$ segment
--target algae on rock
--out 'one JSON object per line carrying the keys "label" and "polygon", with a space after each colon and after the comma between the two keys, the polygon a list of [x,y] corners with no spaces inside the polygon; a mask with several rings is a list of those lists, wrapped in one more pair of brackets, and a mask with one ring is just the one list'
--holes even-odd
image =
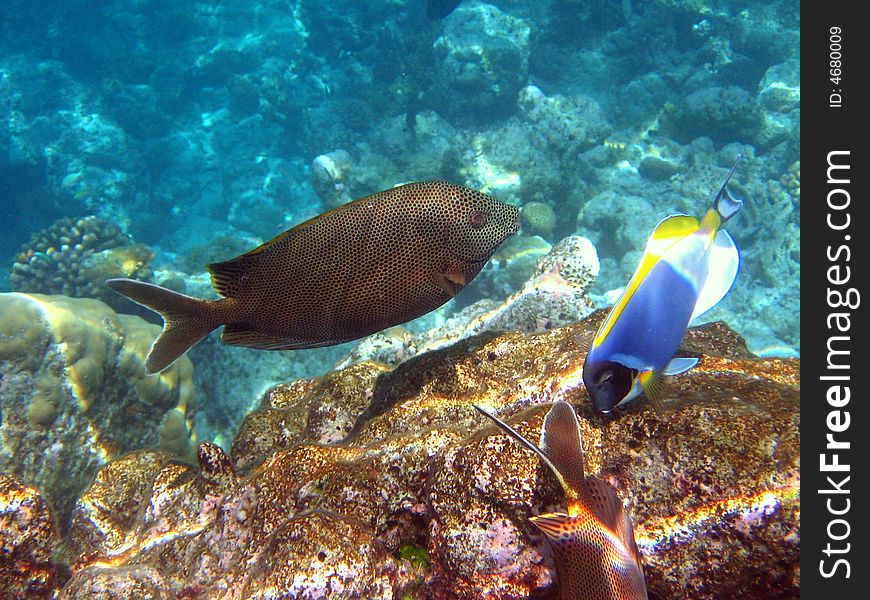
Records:
{"label": "algae on rock", "polygon": [[77,496],[88,485],[99,467],[131,449],[160,445],[178,456],[191,456],[195,435],[186,416],[193,403],[192,364],[185,357],[159,376],[147,377],[144,372],[144,357],[159,328],[134,316],[118,315],[101,301],[34,294],[0,293],[0,471],[13,474],[29,485],[37,486],[64,517]]}

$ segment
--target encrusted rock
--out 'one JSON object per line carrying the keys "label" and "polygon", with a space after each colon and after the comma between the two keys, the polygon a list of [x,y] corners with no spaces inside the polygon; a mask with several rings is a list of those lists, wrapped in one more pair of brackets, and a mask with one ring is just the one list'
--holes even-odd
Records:
{"label": "encrusted rock", "polygon": [[76,574],[63,589],[59,596],[60,600],[75,600],[81,598],[100,598],[106,600],[167,600],[176,596],[169,591],[164,580],[157,570],[151,567],[136,565],[115,567],[90,567]]}
{"label": "encrusted rock", "polygon": [[[75,548],[74,577],[66,588],[128,576],[112,569],[135,565],[153,593],[167,588],[172,596],[375,598],[523,598],[554,593],[556,573],[548,546],[527,519],[532,515],[565,508],[561,487],[538,459],[486,422],[470,405],[476,403],[490,406],[526,435],[535,436],[552,401],[565,398],[579,410],[588,469],[617,488],[632,516],[650,593],[658,598],[794,597],[799,575],[799,361],[754,358],[740,338],[718,323],[689,331],[682,352],[702,356],[698,367],[670,381],[668,404],[657,414],[641,398],[607,420],[593,413],[579,378],[586,344],[605,314],[601,311],[582,323],[535,335],[487,333],[413,358],[391,372],[376,363],[362,363],[319,380],[293,383],[271,390],[251,420],[258,425],[238,438],[233,458],[239,477],[217,446],[201,447],[199,471],[155,453],[135,453],[107,465],[78,504],[69,546]],[[336,446],[318,443],[326,430],[307,425],[318,420],[322,402],[328,404],[328,421],[346,423],[360,416],[351,438]],[[402,558],[409,547],[425,557],[414,565]]]}
{"label": "encrusted rock", "polygon": [[388,370],[385,365],[369,361],[355,364],[342,370],[330,373],[315,381],[298,381],[277,386],[266,393],[259,410],[247,415],[232,445],[232,455],[238,469],[245,471],[258,464],[279,448],[286,448],[303,441],[315,441],[319,443],[333,443],[341,441],[349,434],[356,418],[369,404],[371,390],[377,377]]}
{"label": "encrusted rock", "polygon": [[76,496],[88,485],[99,467],[130,449],[161,445],[178,456],[190,455],[193,433],[187,417],[193,400],[192,367],[188,358],[183,358],[170,369],[150,378],[144,372],[144,358],[159,328],[134,316],[115,314],[108,306],[96,300],[14,293],[0,294],[0,416],[0,470],[14,474],[30,485],[37,486],[64,518]]}
{"label": "encrusted rock", "polygon": [[48,504],[38,490],[24,485],[14,477],[0,473],[0,598],[51,598],[54,590],[62,583],[64,572],[54,561],[53,554],[60,540],[57,527]]}

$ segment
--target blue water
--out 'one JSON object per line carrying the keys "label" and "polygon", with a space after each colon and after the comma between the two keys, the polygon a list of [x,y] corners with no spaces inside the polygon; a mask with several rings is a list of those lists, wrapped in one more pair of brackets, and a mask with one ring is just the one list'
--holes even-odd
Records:
{"label": "blue water", "polygon": [[[745,210],[728,226],[744,258],[734,290],[709,317],[728,321],[761,354],[799,353],[799,111],[799,4],[794,2],[661,2],[540,0],[464,1],[444,18],[428,19],[424,0],[355,2],[240,0],[188,3],[165,0],[31,2],[6,0],[0,14],[0,290],[46,291],[38,280],[14,284],[11,265],[32,236],[64,217],[98,215],[153,251],[150,276],[156,283],[200,277],[207,262],[230,258],[339,203],[410,180],[441,178],[481,189],[514,204],[540,203],[552,209],[556,224],[536,231],[526,224],[520,235],[539,234],[551,244],[575,232],[591,238],[598,251],[602,268],[593,292],[602,303],[628,281],[654,224],[671,213],[703,214],[737,155],[742,155],[731,190],[746,200]],[[483,296],[504,297],[515,289],[485,278],[458,306]],[[331,364],[318,359],[309,371]]]}

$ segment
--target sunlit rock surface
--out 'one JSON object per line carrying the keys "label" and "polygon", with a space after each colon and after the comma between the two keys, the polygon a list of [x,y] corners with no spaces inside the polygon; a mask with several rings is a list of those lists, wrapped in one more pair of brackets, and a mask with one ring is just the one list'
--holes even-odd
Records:
{"label": "sunlit rock surface", "polygon": [[[755,359],[740,339],[720,323],[691,331],[684,342],[684,352],[701,356],[700,366],[670,382],[671,402],[658,414],[641,399],[608,420],[594,415],[579,380],[585,344],[603,315],[600,311],[584,323],[533,335],[488,333],[412,358],[391,371],[376,363],[361,363],[317,380],[288,383],[268,392],[260,409],[247,418],[229,456],[212,444],[200,445],[197,468],[153,451],[135,452],[107,465],[77,503],[67,540],[72,576],[63,593],[70,598],[75,590],[103,590],[104,597],[499,598],[555,597],[557,575],[548,546],[527,518],[565,505],[558,483],[538,459],[495,429],[469,406],[474,402],[491,406],[527,436],[535,438],[551,402],[562,397],[579,409],[588,469],[616,487],[632,515],[651,598],[797,598],[799,577],[799,360]],[[322,444],[350,432],[342,443]]]}
{"label": "sunlit rock surface", "polygon": [[50,598],[65,578],[65,569],[55,563],[53,555],[60,540],[56,523],[46,500],[38,490],[25,485],[15,477],[0,473],[0,598]]}

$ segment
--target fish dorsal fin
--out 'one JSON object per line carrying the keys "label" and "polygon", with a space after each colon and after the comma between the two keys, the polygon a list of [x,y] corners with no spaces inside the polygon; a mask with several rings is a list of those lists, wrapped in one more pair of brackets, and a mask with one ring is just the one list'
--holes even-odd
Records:
{"label": "fish dorsal fin", "polygon": [[225,297],[233,297],[236,293],[241,280],[251,267],[257,263],[261,254],[274,246],[285,242],[290,238],[300,235],[308,229],[337,214],[352,209],[364,201],[371,202],[371,196],[367,197],[342,205],[306,221],[283,232],[246,253],[227,261],[209,264],[207,267],[211,275],[212,285],[219,294]]}
{"label": "fish dorsal fin", "polygon": [[696,319],[711,309],[722,300],[731,288],[739,270],[739,252],[733,239],[726,230],[718,230],[710,249],[708,274],[697,300],[691,319]]}
{"label": "fish dorsal fin", "polygon": [[243,277],[257,261],[257,256],[252,252],[256,252],[260,249],[256,250],[227,261],[209,264],[207,268],[211,275],[211,281],[214,288],[221,296],[228,297],[232,297],[236,296]]}
{"label": "fish dorsal fin", "polygon": [[501,419],[479,405],[473,404],[472,406],[479,412],[490,419],[501,429],[511,437],[533,452],[537,454],[542,461],[546,464],[555,475],[559,481],[563,489],[568,493],[569,487],[561,472],[546,453],[534,443],[530,441]]}
{"label": "fish dorsal fin", "polygon": [[561,479],[567,487],[565,491],[569,497],[576,497],[583,490],[585,475],[581,432],[579,422],[573,409],[569,403],[562,401],[556,401],[546,416],[542,428],[540,442],[542,451],[548,456],[555,469],[560,473]]}

